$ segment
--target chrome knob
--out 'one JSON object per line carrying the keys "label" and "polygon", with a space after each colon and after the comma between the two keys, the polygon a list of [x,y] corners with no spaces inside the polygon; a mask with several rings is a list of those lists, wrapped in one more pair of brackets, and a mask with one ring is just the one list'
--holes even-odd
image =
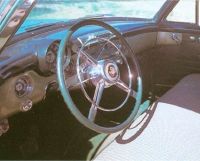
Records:
{"label": "chrome knob", "polygon": [[33,103],[30,99],[26,99],[28,100],[23,101],[21,105],[21,109],[23,112],[27,112],[28,111],[32,108],[33,104]]}

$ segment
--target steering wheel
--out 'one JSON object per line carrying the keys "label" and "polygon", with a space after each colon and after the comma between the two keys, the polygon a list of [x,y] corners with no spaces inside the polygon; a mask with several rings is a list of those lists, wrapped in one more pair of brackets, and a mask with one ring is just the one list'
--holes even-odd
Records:
{"label": "steering wheel", "polygon": [[[59,47],[57,59],[57,72],[58,82],[61,93],[68,108],[78,121],[87,127],[97,132],[102,133],[113,133],[121,130],[125,128],[132,123],[138,111],[139,107],[141,103],[142,93],[142,81],[140,69],[136,58],[133,52],[125,39],[116,29],[104,22],[97,20],[91,19],[87,19],[79,22],[72,26],[67,33],[66,37],[62,39]],[[92,26],[90,25],[100,27],[108,31],[112,36],[108,38],[100,36],[94,37],[89,39],[84,42],[77,52],[76,65],[76,74],[81,90],[85,97],[91,104],[88,116],[84,116],[82,112],[78,108],[74,102],[71,95],[69,91],[68,85],[65,76],[65,67],[69,64],[71,57],[71,48],[73,44],[71,41],[73,35],[76,31],[85,26]],[[129,98],[130,97],[134,97],[135,101],[129,116],[127,117],[125,121],[115,126],[111,127],[101,126],[95,123],[95,118],[97,114],[98,110],[104,111],[111,112],[118,110],[124,107]],[[100,106],[100,101],[102,97],[104,89],[112,87],[115,86],[122,90],[126,95],[124,101],[118,106],[114,108],[106,108]],[[109,44],[112,48],[116,50],[114,56],[110,52],[109,58],[101,56],[102,52],[98,53],[98,56],[94,56],[84,50],[93,43],[98,44],[98,42],[104,42],[104,44]],[[91,98],[85,89],[85,85],[84,84],[87,80],[91,81],[95,87],[95,90],[93,98]],[[128,80],[128,84],[121,80],[121,75],[119,67],[119,64],[124,66],[127,72],[126,79]],[[120,47],[114,43],[113,39],[117,39],[121,42],[121,46],[126,49],[126,54],[122,52]],[[135,77],[136,82],[136,90],[133,90],[133,77]],[[104,47],[103,50],[107,50]]]}

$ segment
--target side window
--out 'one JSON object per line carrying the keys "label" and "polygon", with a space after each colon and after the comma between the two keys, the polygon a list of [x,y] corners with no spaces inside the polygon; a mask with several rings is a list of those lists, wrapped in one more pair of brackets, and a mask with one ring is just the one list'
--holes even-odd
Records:
{"label": "side window", "polygon": [[167,19],[167,21],[178,22],[195,23],[196,4],[196,0],[180,0],[178,3],[168,16]]}

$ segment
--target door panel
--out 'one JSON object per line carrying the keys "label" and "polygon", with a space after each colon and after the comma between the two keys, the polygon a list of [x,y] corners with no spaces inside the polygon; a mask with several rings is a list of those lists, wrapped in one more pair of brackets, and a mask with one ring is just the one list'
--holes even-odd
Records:
{"label": "door panel", "polygon": [[[174,44],[162,44],[157,47],[154,52],[153,57],[154,66],[153,75],[153,81],[155,93],[158,95],[161,95],[174,85],[181,79],[185,76],[194,73],[200,73],[200,38],[199,40],[200,35],[184,33],[182,33],[182,38],[180,43]],[[179,33],[174,33],[177,34]]]}

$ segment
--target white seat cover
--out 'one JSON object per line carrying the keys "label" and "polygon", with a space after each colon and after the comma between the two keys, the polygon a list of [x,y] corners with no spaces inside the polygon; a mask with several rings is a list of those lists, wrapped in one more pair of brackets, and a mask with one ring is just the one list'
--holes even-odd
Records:
{"label": "white seat cover", "polygon": [[[200,113],[198,112],[200,108],[200,104],[193,102],[191,107],[186,106],[182,107],[172,104],[167,103],[167,95],[172,96],[173,90],[172,88],[164,97],[164,102],[162,102],[162,97],[156,104],[152,106],[148,113],[141,116],[120,136],[119,136],[96,157],[95,160],[98,161],[106,160],[111,161],[180,161],[196,161],[200,160]],[[186,79],[183,79],[175,88],[179,98],[185,93],[179,93],[177,89],[188,91],[192,90],[182,89],[180,84],[181,82],[185,89],[186,87],[190,88],[188,82],[183,80],[187,80],[191,81],[188,76]],[[198,90],[200,86],[200,81],[195,83],[196,85],[199,84],[199,87],[193,89],[189,95],[193,98],[199,98],[197,102],[200,100],[200,95],[196,95],[199,91],[195,91],[195,89]],[[184,101],[187,102],[186,96]],[[196,78],[200,79],[200,75]],[[190,85],[193,86],[194,82]],[[180,99],[178,99],[178,100],[180,104]]]}

